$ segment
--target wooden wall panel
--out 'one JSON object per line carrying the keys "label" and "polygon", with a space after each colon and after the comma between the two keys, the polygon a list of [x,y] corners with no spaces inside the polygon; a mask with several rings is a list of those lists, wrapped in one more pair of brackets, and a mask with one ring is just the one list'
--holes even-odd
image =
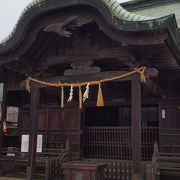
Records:
{"label": "wooden wall panel", "polygon": [[51,110],[48,112],[49,116],[48,114],[49,118],[48,116],[49,122],[49,126],[48,124],[49,128],[50,129],[56,129],[64,127],[63,126],[62,119],[62,115],[61,117],[62,114],[60,110],[59,111],[57,110]]}
{"label": "wooden wall panel", "polygon": [[[180,153],[180,143],[179,145],[180,139],[180,101],[176,100],[167,100],[160,105],[160,116],[159,135],[160,151],[167,152]],[[164,118],[162,115],[162,111],[165,110],[165,114]]]}
{"label": "wooden wall panel", "polygon": [[19,113],[18,126],[19,129],[28,129],[30,125],[29,120],[29,112],[26,111],[22,112],[20,111]]}
{"label": "wooden wall panel", "polygon": [[[39,134],[43,134],[43,148],[57,149],[64,148],[65,148],[67,143],[69,142],[71,153],[73,158],[78,159],[80,156],[80,135],[81,113],[79,109],[66,109],[65,108],[64,113],[59,107],[55,109],[48,108],[44,109],[40,109],[38,110],[37,119],[38,132]],[[29,124],[29,113],[30,112],[21,110],[19,114],[19,126],[20,134],[28,134]]]}
{"label": "wooden wall panel", "polygon": [[45,130],[46,129],[47,117],[47,111],[43,110],[44,111],[39,111],[37,115],[37,126],[39,130]]}
{"label": "wooden wall panel", "polygon": [[80,110],[78,109],[66,109],[65,112],[65,128],[68,129],[80,129]]}
{"label": "wooden wall panel", "polygon": [[[65,134],[65,139],[67,139],[71,142],[80,142],[80,139],[79,132],[77,133],[78,132],[73,133],[69,132]],[[66,130],[66,132],[67,132],[67,131]]]}
{"label": "wooden wall panel", "polygon": [[66,142],[69,141],[70,147],[70,149],[72,153],[72,158],[77,159],[81,158],[80,157],[80,139],[81,125],[80,127],[81,121],[81,111],[78,109],[66,109],[65,112],[65,140]]}

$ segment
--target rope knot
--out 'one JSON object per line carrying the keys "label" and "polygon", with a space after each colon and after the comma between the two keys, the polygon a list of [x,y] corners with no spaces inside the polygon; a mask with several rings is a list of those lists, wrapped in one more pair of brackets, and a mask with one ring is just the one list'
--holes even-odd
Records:
{"label": "rope knot", "polygon": [[141,83],[145,83],[146,81],[145,73],[146,67],[142,67],[136,70],[139,74],[140,75],[140,79]]}
{"label": "rope knot", "polygon": [[31,90],[30,85],[30,81],[31,79],[29,75],[26,79],[26,83],[25,87],[28,92],[32,91]]}

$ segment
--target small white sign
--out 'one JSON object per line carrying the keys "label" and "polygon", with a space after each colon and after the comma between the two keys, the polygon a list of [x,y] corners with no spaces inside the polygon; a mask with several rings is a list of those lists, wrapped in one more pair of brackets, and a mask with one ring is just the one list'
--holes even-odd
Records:
{"label": "small white sign", "polygon": [[[29,135],[22,135],[21,144],[21,152],[23,152],[27,153],[29,150]],[[41,152],[42,152],[43,139],[43,135],[39,135],[41,134],[37,135],[37,145],[36,152],[40,153]]]}
{"label": "small white sign", "polygon": [[2,83],[0,83],[0,102],[2,102],[3,98],[3,96],[4,84]]}
{"label": "small white sign", "polygon": [[14,107],[8,106],[7,109],[6,121],[9,122],[17,123],[18,121],[18,114],[19,108],[18,107]]}
{"label": "small white sign", "polygon": [[41,153],[39,152],[43,152],[42,151],[43,137],[43,135],[39,135],[41,134],[37,135],[37,145],[36,152]]}
{"label": "small white sign", "polygon": [[164,110],[162,110],[162,119],[165,119],[166,117],[166,111]]}
{"label": "small white sign", "polygon": [[22,135],[21,144],[21,152],[28,152],[29,146],[29,135]]}

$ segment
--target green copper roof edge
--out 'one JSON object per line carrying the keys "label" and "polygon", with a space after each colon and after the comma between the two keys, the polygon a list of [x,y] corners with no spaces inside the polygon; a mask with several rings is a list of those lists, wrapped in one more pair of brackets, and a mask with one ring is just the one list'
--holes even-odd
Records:
{"label": "green copper roof edge", "polygon": [[[152,17],[141,16],[130,12],[124,9],[117,1],[118,0],[102,0],[108,7],[111,12],[112,12],[113,16],[114,16],[122,20],[127,21],[139,21],[148,20],[155,19],[155,16],[154,18]],[[120,10],[121,9],[119,12],[114,10],[118,8],[118,6]],[[115,9],[113,9],[113,5],[115,4],[117,5]],[[123,10],[123,13],[120,11]],[[127,18],[129,17],[131,16],[131,18]],[[128,14],[130,13],[131,15]],[[126,15],[127,13],[127,17]]]}
{"label": "green copper roof edge", "polygon": [[[118,0],[99,0],[102,1],[108,7],[112,14],[114,16],[122,20],[127,21],[138,21],[154,19],[154,18],[142,16],[131,13],[124,9],[117,1]],[[20,21],[24,14],[34,6],[38,6],[40,7],[42,2],[47,1],[49,0],[34,0],[26,6],[22,12],[19,18],[10,34],[2,40],[0,41],[0,45],[3,44],[5,45],[8,40],[14,35],[18,25]],[[125,12],[121,13],[119,9],[119,11],[114,11],[118,8],[121,9]],[[112,5],[116,3],[117,5],[115,9],[114,10]],[[130,15],[128,14],[130,13]]]}

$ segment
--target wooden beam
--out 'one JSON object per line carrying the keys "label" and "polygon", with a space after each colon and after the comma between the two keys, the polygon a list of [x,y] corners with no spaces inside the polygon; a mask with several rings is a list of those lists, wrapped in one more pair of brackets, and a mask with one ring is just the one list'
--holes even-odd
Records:
{"label": "wooden beam", "polygon": [[104,59],[113,58],[118,58],[121,62],[125,62],[124,63],[132,58],[132,54],[126,50],[126,49],[122,47],[117,47],[119,48],[109,48],[101,50],[91,50],[90,48],[89,52],[81,52],[77,51],[77,53],[73,54],[59,55],[61,56],[52,57],[45,59],[40,60],[42,61],[41,67],[42,66],[47,67],[55,65],[57,65],[74,62],[81,60],[79,59],[86,61],[92,60],[99,61],[104,61]]}
{"label": "wooden beam", "polygon": [[2,112],[1,116],[0,129],[0,157],[2,156],[3,140],[4,135],[3,132],[3,121],[6,120],[7,110],[7,81],[5,80],[2,82],[4,83],[3,90],[3,95],[1,105],[1,114]]}
{"label": "wooden beam", "polygon": [[163,97],[165,93],[165,91],[161,89],[158,85],[159,84],[156,84],[153,80],[149,79],[147,79],[145,84],[144,85],[145,90],[146,89],[153,94],[159,95],[159,96]]}
{"label": "wooden beam", "polygon": [[142,173],[141,164],[142,159],[141,140],[141,84],[137,75],[134,75],[132,79],[132,154],[133,172],[133,180],[140,180],[141,178],[141,171]]}
{"label": "wooden beam", "polygon": [[[134,67],[134,62],[135,58],[134,57],[126,48],[119,47],[117,48],[109,48],[101,50],[92,50],[90,49],[89,51],[80,53],[81,49],[79,48],[75,54],[69,54],[52,57],[41,59],[38,62],[34,59],[24,59],[24,58],[18,61],[18,63],[12,63],[14,62],[6,63],[4,66],[8,69],[20,74],[28,74],[30,69],[32,68],[40,74],[44,74],[44,71],[50,67],[64,64],[67,66],[68,63],[77,62],[81,59],[81,60],[85,61],[89,61],[93,60],[97,62],[98,61],[106,62],[105,61],[105,59],[113,59],[117,60],[127,66]],[[42,54],[42,49],[44,48],[44,44],[47,44],[48,40],[48,38],[47,37],[45,41],[42,46],[41,44],[41,49],[36,52],[35,51],[36,57],[38,60],[40,58],[40,54]]]}
{"label": "wooden beam", "polygon": [[145,74],[146,78],[146,83],[142,85],[146,88],[144,89],[146,89],[152,93],[157,95],[162,96],[164,95],[164,91],[159,87],[157,83],[156,83],[150,78],[154,78],[158,76],[159,74],[158,70],[155,68],[146,68]]}
{"label": "wooden beam", "polygon": [[2,156],[3,140],[4,136],[3,131],[3,121],[6,120],[7,112],[7,94],[8,78],[8,72],[4,69],[1,68],[0,71],[0,83],[3,83],[3,95],[1,105],[1,111],[2,115],[1,113],[0,129],[0,156]]}
{"label": "wooden beam", "polygon": [[39,102],[39,91],[36,84],[32,82],[31,83],[31,96],[30,113],[30,130],[29,147],[28,158],[27,171],[27,175],[26,179],[29,180],[34,180],[35,178],[35,173],[36,155],[37,137],[37,110]]}

